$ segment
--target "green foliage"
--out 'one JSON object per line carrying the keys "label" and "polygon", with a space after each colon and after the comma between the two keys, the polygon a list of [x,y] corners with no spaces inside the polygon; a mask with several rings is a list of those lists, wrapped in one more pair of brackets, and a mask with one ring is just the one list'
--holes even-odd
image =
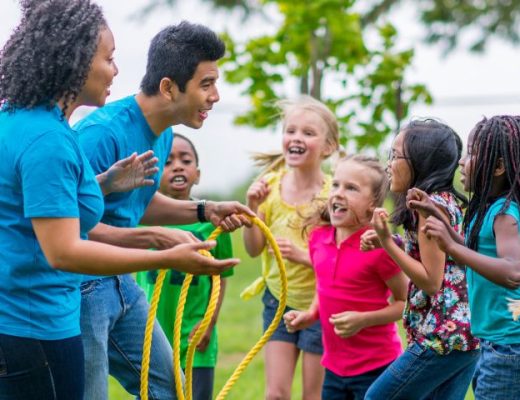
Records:
{"label": "green foliage", "polygon": [[432,99],[424,85],[405,83],[405,74],[413,59],[413,49],[397,50],[395,46],[397,31],[389,22],[377,28],[377,44],[368,46],[365,36],[369,34],[362,28],[360,15],[352,10],[355,0],[307,0],[298,2],[283,0],[264,0],[263,4],[275,4],[283,20],[275,34],[256,37],[244,42],[236,40],[226,33],[223,37],[227,46],[227,54],[222,64],[226,80],[233,84],[240,84],[250,100],[250,109],[236,118],[235,122],[259,128],[275,124],[277,114],[276,101],[287,96],[288,83],[299,84],[299,92],[310,95],[327,103],[335,112],[342,128],[343,142],[351,138],[355,143],[357,148],[368,147],[377,149],[388,135],[396,130],[401,119],[407,116],[410,105],[419,102],[431,103]]}
{"label": "green foliage", "polygon": [[516,1],[492,0],[420,0],[420,6],[421,19],[427,31],[427,40],[432,43],[442,43],[448,51],[453,49],[458,45],[461,33],[472,29],[474,38],[470,44],[470,51],[483,51],[489,38],[496,36],[507,40],[515,44],[520,42],[520,2]]}

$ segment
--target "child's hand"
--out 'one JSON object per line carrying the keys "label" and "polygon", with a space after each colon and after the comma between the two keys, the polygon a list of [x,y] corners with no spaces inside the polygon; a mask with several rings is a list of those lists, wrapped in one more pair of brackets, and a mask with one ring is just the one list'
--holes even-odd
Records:
{"label": "child's hand", "polygon": [[429,197],[427,193],[419,189],[415,188],[412,188],[408,190],[406,198],[406,204],[409,209],[417,211],[422,217],[426,219],[430,216],[433,216],[439,219],[443,219],[442,213]]}
{"label": "child's hand", "polygon": [[381,243],[377,234],[375,230],[371,229],[369,229],[362,234],[360,238],[360,249],[363,251],[369,251],[381,247]]}
{"label": "child's hand", "polygon": [[264,179],[260,179],[260,180],[253,182],[249,188],[246,194],[246,202],[249,208],[255,212],[256,212],[260,204],[264,202],[270,192],[270,188],[267,184]]}
{"label": "child's hand", "polygon": [[[309,262],[307,252],[294,245],[290,240],[283,238],[275,238],[276,242],[280,250],[280,252],[283,258],[291,262],[303,264],[307,264]],[[269,253],[274,255],[274,252],[272,248],[269,248]]]}
{"label": "child's hand", "polygon": [[[213,324],[210,324],[204,333],[199,343],[196,348],[197,351],[201,352],[205,352],[209,344],[211,338],[211,334],[213,329]],[[195,324],[195,325],[190,333],[189,338],[190,342],[199,327],[202,320]]]}
{"label": "child's hand", "polygon": [[331,315],[329,322],[334,325],[334,332],[342,338],[347,338],[352,336],[358,333],[362,329],[366,327],[363,316],[364,313],[360,312],[350,311],[345,312]]}
{"label": "child's hand", "polygon": [[388,212],[383,208],[375,208],[371,222],[374,229],[375,230],[380,241],[382,244],[386,240],[391,239],[391,232],[387,222],[389,217]]}
{"label": "child's hand", "polygon": [[440,220],[430,215],[426,220],[425,224],[422,229],[426,236],[430,239],[434,239],[439,247],[442,251],[449,254],[449,248],[455,243],[444,223]]}
{"label": "child's hand", "polygon": [[289,333],[293,333],[296,331],[308,328],[310,326],[316,321],[315,317],[308,311],[302,311],[292,310],[284,314],[283,318],[286,328]]}

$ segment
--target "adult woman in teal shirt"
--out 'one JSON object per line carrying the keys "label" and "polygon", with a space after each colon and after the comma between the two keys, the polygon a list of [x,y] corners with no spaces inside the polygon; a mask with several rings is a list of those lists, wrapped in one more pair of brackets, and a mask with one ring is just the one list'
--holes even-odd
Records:
{"label": "adult woman in teal shirt", "polygon": [[88,231],[98,223],[103,211],[102,190],[68,123],[71,113],[81,105],[100,106],[104,104],[117,69],[113,59],[114,41],[100,8],[87,0],[55,0],[33,1],[22,1],[23,18],[0,53],[0,212],[0,275],[2,279],[0,292],[0,399],[81,399],[83,395],[83,352],[79,328],[80,284],[82,274],[121,274],[149,268],[163,268],[174,265],[180,270],[195,273],[219,273],[236,264],[237,260],[210,260],[196,251],[213,245],[194,243],[178,245],[172,249],[154,252],[120,248],[86,240]]}

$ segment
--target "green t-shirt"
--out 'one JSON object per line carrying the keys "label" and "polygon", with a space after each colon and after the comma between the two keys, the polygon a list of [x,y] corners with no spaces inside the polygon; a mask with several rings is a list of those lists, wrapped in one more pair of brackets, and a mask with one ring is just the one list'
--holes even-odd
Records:
{"label": "green t-shirt", "polygon": [[[209,275],[194,276],[189,289],[184,311],[181,332],[181,364],[184,369],[189,335],[193,328],[203,317],[208,304],[212,283]],[[170,343],[173,343],[173,332],[176,310],[182,284],[186,273],[173,270],[169,270],[165,278],[157,311],[157,318]],[[205,352],[195,351],[193,367],[215,367],[217,359],[218,348],[217,339],[217,330],[213,329],[210,342]],[[217,239],[217,245],[211,252],[215,258],[220,259],[233,257],[230,233],[221,233]],[[211,223],[197,223],[189,225],[169,226],[166,227],[180,229],[191,232],[200,240],[204,240],[212,233],[215,228]],[[149,301],[151,300],[157,276],[157,271],[149,271],[136,273],[136,281],[145,292]],[[232,269],[221,274],[223,278],[233,275]]]}

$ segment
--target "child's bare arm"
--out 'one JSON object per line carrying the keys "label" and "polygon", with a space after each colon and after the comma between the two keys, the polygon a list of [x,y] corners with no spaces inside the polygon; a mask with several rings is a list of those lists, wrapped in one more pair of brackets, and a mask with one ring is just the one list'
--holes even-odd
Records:
{"label": "child's bare arm", "polygon": [[304,311],[292,310],[286,313],[283,317],[286,328],[288,332],[292,333],[299,330],[306,329],[314,323],[319,319],[319,303],[318,298],[316,293],[308,310]]}
{"label": "child's bare arm", "polygon": [[493,226],[496,240],[497,252],[497,258],[487,256],[474,251],[450,239],[449,235],[446,231],[443,223],[438,220],[433,218],[429,218],[424,228],[426,234],[435,239],[443,249],[461,265],[466,265],[495,284],[511,289],[515,289],[520,287],[520,237],[518,231],[518,222],[512,217],[508,215],[501,215],[496,217]]}
{"label": "child's bare arm", "polygon": [[387,324],[398,320],[401,318],[406,298],[408,278],[401,272],[385,282],[392,292],[393,302],[387,306],[379,310],[364,312],[349,311],[332,315],[330,321],[334,326],[335,333],[342,338],[346,338],[354,335],[363,329],[368,327]]}
{"label": "child's bare arm", "polygon": [[439,248],[434,240],[428,239],[424,232],[420,229],[424,221],[421,216],[419,220],[419,245],[421,253],[422,263],[416,260],[407,254],[396,244],[392,238],[388,223],[388,214],[385,209],[378,208],[374,212],[372,223],[378,235],[383,247],[392,258],[401,268],[406,275],[414,282],[416,286],[423,290],[430,296],[434,295],[440,288],[444,272],[445,255]]}

